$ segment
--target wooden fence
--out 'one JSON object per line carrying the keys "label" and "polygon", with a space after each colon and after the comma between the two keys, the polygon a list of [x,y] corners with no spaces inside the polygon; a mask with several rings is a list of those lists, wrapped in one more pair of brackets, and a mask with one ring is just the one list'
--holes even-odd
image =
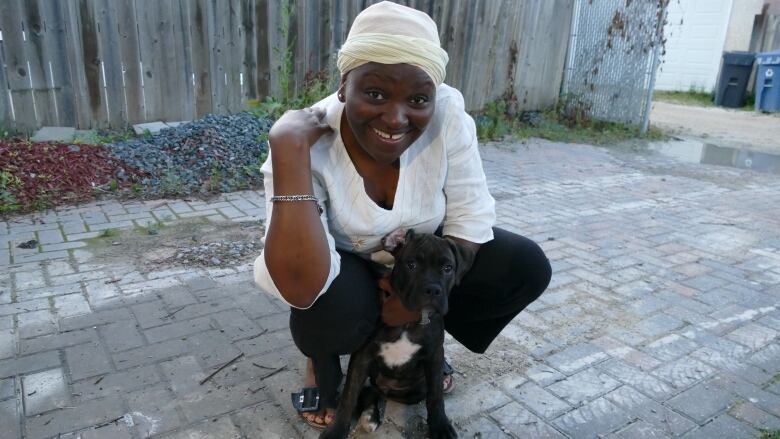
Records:
{"label": "wooden fence", "polygon": [[[23,131],[43,126],[75,126],[79,128],[117,128],[140,122],[189,120],[211,112],[226,113],[244,110],[247,100],[279,95],[280,56],[287,46],[292,49],[294,63],[290,85],[300,90],[306,75],[333,68],[335,56],[356,14],[375,0],[292,0],[290,14],[284,14],[279,0],[0,0],[0,125]],[[477,109],[498,97],[513,93],[518,99],[519,109],[536,109],[553,105],[559,93],[571,20],[572,0],[408,0],[399,2],[428,12],[439,25],[442,43],[450,55],[447,82],[463,91],[469,109]],[[288,41],[282,41],[282,23],[290,24]]]}

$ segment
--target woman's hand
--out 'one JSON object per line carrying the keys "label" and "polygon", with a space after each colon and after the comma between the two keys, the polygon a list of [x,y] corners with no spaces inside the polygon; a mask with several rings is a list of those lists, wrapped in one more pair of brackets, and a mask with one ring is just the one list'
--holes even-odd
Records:
{"label": "woman's hand", "polygon": [[389,281],[389,272],[379,279],[380,298],[382,303],[381,318],[382,322],[388,326],[395,327],[404,325],[408,323],[421,321],[422,316],[420,311],[410,311],[404,307],[398,295],[393,290]]}
{"label": "woman's hand", "polygon": [[277,150],[290,145],[302,146],[308,148],[312,146],[322,135],[332,131],[330,127],[325,121],[325,113],[322,109],[307,108],[299,110],[291,110],[284,113],[281,118],[276,121],[269,132],[269,143],[275,155]]}

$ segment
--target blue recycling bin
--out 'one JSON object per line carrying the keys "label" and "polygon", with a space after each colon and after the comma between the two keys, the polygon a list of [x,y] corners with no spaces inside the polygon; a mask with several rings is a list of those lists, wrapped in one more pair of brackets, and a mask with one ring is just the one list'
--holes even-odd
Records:
{"label": "blue recycling bin", "polygon": [[776,51],[759,53],[756,55],[757,67],[755,86],[755,111],[776,112],[780,111],[780,50]]}

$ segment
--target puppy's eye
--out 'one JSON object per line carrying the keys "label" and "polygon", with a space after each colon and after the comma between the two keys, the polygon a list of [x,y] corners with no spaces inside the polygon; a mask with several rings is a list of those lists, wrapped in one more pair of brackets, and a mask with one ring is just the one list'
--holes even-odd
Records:
{"label": "puppy's eye", "polygon": [[443,268],[442,267],[444,273],[448,273],[452,272],[453,268],[453,266],[448,264],[449,265],[444,265]]}
{"label": "puppy's eye", "polygon": [[415,270],[417,266],[417,265],[415,261],[410,261],[406,263],[407,267],[411,270]]}

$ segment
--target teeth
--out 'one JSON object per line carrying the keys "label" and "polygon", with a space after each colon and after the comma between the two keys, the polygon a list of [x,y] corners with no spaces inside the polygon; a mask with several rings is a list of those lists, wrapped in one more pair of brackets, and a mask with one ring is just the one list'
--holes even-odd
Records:
{"label": "teeth", "polygon": [[373,129],[377,135],[385,139],[398,140],[404,137],[405,133],[396,134],[392,135],[389,134],[374,128]]}

